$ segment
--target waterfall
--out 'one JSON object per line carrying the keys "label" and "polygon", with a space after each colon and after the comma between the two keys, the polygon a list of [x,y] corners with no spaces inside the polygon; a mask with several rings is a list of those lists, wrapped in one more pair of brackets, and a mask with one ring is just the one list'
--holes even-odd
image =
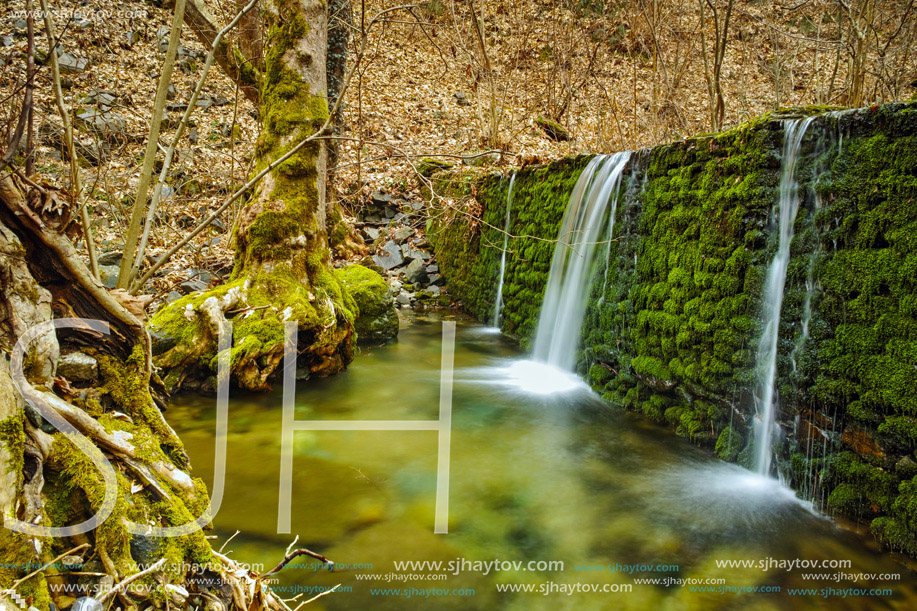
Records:
{"label": "waterfall", "polygon": [[503,306],[503,286],[505,271],[509,232],[513,187],[516,174],[514,170],[510,176],[510,180],[506,200],[506,212],[505,217],[503,246],[497,288],[497,292],[495,301],[492,326],[499,328],[500,324],[500,318]]}
{"label": "waterfall", "polygon": [[759,343],[756,358],[756,381],[755,404],[757,419],[755,430],[755,465],[758,473],[765,476],[770,473],[773,441],[776,431],[777,394],[775,389],[780,318],[787,272],[790,256],[790,248],[794,232],[793,228],[799,206],[798,184],[795,179],[795,172],[802,141],[812,117],[784,122],[784,143],[777,213],[779,221],[779,236],[778,249],[769,267],[764,292],[764,306],[765,324]]}
{"label": "waterfall", "polygon": [[576,361],[576,356],[597,247],[602,238],[611,239],[613,230],[619,190],[624,169],[630,157],[630,151],[593,158],[581,174],[570,196],[555,247],[534,343],[534,359],[564,370],[572,370]]}

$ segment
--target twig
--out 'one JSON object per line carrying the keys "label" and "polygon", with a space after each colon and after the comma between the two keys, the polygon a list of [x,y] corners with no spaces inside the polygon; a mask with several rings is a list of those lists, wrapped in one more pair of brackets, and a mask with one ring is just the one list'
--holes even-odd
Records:
{"label": "twig", "polygon": [[8,588],[14,590],[20,585],[32,577],[45,570],[66,556],[70,555],[87,547],[89,547],[89,543],[84,543],[61,554],[49,562],[15,582]]}
{"label": "twig", "polygon": [[262,577],[268,577],[279,572],[294,559],[303,555],[311,557],[331,566],[333,568],[334,562],[326,557],[311,551],[305,548],[299,548],[290,552],[288,547],[288,551],[283,560],[276,566],[268,572],[263,574]]}
{"label": "twig", "polygon": [[338,589],[342,584],[338,584],[332,588],[320,593],[313,597],[299,604],[293,611],[298,611],[301,607],[310,603],[322,597],[332,593]]}
{"label": "twig", "polygon": [[[137,254],[127,276],[126,287],[135,278],[138,273],[144,257],[152,225],[161,200],[162,190],[167,178],[176,149],[193,112],[209,72],[213,64],[216,51],[226,34],[234,28],[244,16],[256,6],[259,0],[251,0],[233,20],[218,33],[208,54],[194,90],[169,146],[165,153],[164,161],[155,186],[153,196],[147,214],[146,221]],[[231,144],[235,139],[231,128],[230,139]]]}
{"label": "twig", "polygon": [[79,208],[89,259],[91,273],[94,278],[99,279],[97,259],[88,210],[85,206],[80,206],[81,189],[79,166],[74,144],[73,128],[68,109],[65,105],[61,83],[60,71],[56,48],[59,41],[55,41],[53,33],[53,26],[47,0],[40,0],[40,4],[44,18],[46,32],[49,42],[50,51],[49,56],[52,69],[52,78],[56,103],[60,114],[65,133],[65,141],[70,160],[72,200],[72,205]]}
{"label": "twig", "polygon": [[218,551],[222,553],[225,547],[241,532],[240,530],[236,530],[234,534],[227,539],[222,545]]}
{"label": "twig", "polygon": [[144,570],[134,574],[126,578],[111,589],[107,591],[97,598],[96,600],[101,603],[108,599],[129,584],[160,569],[165,564],[166,558],[162,558],[151,566]]}

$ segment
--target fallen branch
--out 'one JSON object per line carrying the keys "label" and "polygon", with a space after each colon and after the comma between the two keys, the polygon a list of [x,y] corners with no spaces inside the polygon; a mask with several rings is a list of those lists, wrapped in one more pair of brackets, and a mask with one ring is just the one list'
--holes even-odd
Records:
{"label": "fallen branch", "polygon": [[134,574],[126,578],[120,582],[111,589],[99,596],[96,600],[101,603],[113,596],[129,584],[160,569],[165,564],[166,558],[162,558],[151,566],[144,570]]}
{"label": "fallen branch", "polygon": [[9,589],[14,591],[20,585],[32,577],[52,566],[63,558],[76,552],[80,551],[89,546],[89,543],[84,543],[61,554],[49,562],[20,579],[12,584]]}

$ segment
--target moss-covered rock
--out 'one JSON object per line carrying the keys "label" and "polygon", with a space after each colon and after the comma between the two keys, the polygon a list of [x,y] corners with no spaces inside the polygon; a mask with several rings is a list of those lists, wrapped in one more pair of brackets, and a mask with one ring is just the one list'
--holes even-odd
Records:
{"label": "moss-covered rock", "polygon": [[393,296],[388,284],[378,273],[360,265],[351,265],[334,271],[342,284],[354,300],[358,309],[355,325],[358,341],[375,341],[391,339],[397,336],[399,328],[399,319]]}
{"label": "moss-covered rock", "polygon": [[[774,209],[778,195],[785,120],[816,116],[804,139],[796,172],[801,200],[795,226],[780,323],[776,384],[780,400],[779,422],[787,435],[777,449],[777,464],[799,490],[854,518],[870,520],[877,536],[889,546],[917,555],[917,526],[908,516],[917,497],[910,470],[917,442],[917,306],[917,104],[909,103],[840,112],[830,108],[782,109],[723,133],[706,135],[633,153],[621,188],[613,238],[594,271],[583,328],[578,370],[605,399],[672,425],[678,433],[712,448],[724,459],[747,465],[751,457],[755,354],[762,327],[762,297],[768,266],[778,246]],[[492,319],[508,182],[502,175],[465,170],[434,175],[439,192],[452,196],[452,204],[433,217],[428,232],[450,289],[477,318]],[[534,334],[558,229],[573,185],[589,158],[582,156],[518,170],[514,186],[504,290],[503,330],[527,344]]]}

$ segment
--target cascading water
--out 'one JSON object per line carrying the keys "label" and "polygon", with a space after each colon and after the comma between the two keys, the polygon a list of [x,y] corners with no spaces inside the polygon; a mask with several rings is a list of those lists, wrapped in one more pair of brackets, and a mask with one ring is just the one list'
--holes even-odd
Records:
{"label": "cascading water", "polygon": [[505,217],[503,246],[497,288],[492,324],[495,327],[499,328],[501,315],[503,306],[503,285],[505,272],[509,233],[513,187],[516,174],[514,170],[511,175],[506,198],[506,212]]}
{"label": "cascading water", "polygon": [[813,118],[785,121],[784,126],[784,142],[778,205],[779,235],[778,249],[769,267],[764,292],[764,306],[765,324],[758,347],[756,359],[756,384],[755,403],[757,418],[755,429],[755,442],[756,471],[762,475],[769,476],[772,459],[772,445],[776,430],[777,393],[775,388],[780,318],[787,272],[790,256],[790,248],[794,233],[793,228],[799,206],[798,184],[794,177],[802,140]]}
{"label": "cascading water", "polygon": [[606,231],[605,239],[611,239],[620,185],[625,167],[631,155],[629,151],[593,158],[580,176],[570,196],[554,252],[535,338],[533,354],[535,360],[568,371],[573,369],[582,326],[597,247]]}

